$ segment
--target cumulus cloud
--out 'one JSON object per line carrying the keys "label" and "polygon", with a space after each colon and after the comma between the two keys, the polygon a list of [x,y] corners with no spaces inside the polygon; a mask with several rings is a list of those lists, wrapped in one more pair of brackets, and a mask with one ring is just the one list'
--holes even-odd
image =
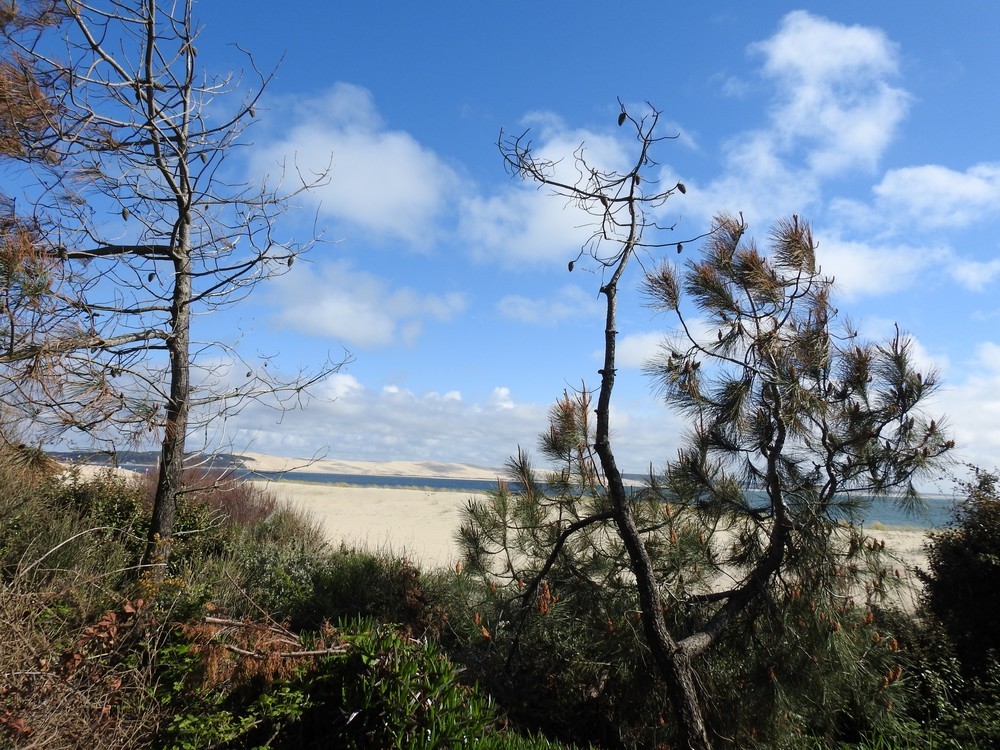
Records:
{"label": "cumulus cloud", "polygon": [[505,387],[496,387],[493,390],[487,403],[490,408],[507,411],[515,408],[515,404],[511,396],[510,388]]}
{"label": "cumulus cloud", "polygon": [[342,397],[347,396],[353,392],[361,390],[362,386],[358,380],[352,375],[344,373],[334,373],[315,388],[318,397],[322,400],[335,400]]}
{"label": "cumulus cloud", "polygon": [[817,259],[825,275],[834,277],[837,291],[849,299],[895,292],[912,287],[918,280],[925,281],[928,270],[937,266],[950,255],[950,250],[941,246],[917,247],[901,244],[873,244],[863,241],[846,240],[834,235],[821,235],[818,239]]}
{"label": "cumulus cloud", "polygon": [[[931,414],[945,414],[956,438],[958,458],[988,470],[997,469],[1000,452],[1000,402],[995,398],[1000,389],[1000,344],[990,341],[978,343],[971,361],[962,364],[961,372],[964,376],[961,381],[948,380],[933,400]],[[960,368],[953,368],[956,375]]]}
{"label": "cumulus cloud", "polygon": [[[460,232],[478,257],[515,267],[527,264],[565,263],[573,259],[598,227],[597,219],[591,219],[571,202],[553,197],[552,192],[528,181],[506,186],[490,195],[471,195],[462,200]],[[629,169],[627,142],[617,133],[610,135],[587,130],[569,128],[556,116],[541,112],[528,115],[522,124],[531,129],[532,153],[539,163],[550,162],[552,179],[574,186],[580,180],[579,165],[572,155],[578,151],[590,167],[608,171]]]}
{"label": "cumulus cloud", "polygon": [[[341,374],[327,396],[311,399],[307,411],[279,414],[252,404],[229,422],[226,438],[227,450],[249,450],[289,457],[311,457],[318,453],[346,459],[381,461],[405,460],[458,461],[500,470],[520,446],[534,455],[540,468],[545,468],[537,452],[538,435],[547,428],[550,404],[525,401],[511,387],[499,385],[480,397],[471,399],[456,391],[414,391],[398,385],[365,385],[350,375]],[[675,455],[684,426],[680,419],[648,393],[636,399],[619,398],[612,408],[612,438],[623,472],[644,473],[650,465],[660,468],[665,460]]]}
{"label": "cumulus cloud", "polygon": [[928,228],[961,228],[980,221],[995,219],[1000,212],[1000,163],[982,163],[962,172],[938,165],[926,165],[890,170],[873,190],[880,207],[894,214],[901,214],[907,225]]}
{"label": "cumulus cloud", "polygon": [[276,292],[272,298],[282,307],[273,320],[276,325],[289,327],[298,331],[334,339],[339,343],[367,348],[385,346],[399,343],[412,344],[421,331],[425,320],[448,321],[465,309],[467,300],[462,293],[426,294],[407,287],[394,288],[375,275],[354,269],[349,262],[334,262],[315,268],[304,266],[275,281]]}
{"label": "cumulus cloud", "polygon": [[520,186],[503,188],[490,196],[470,196],[463,202],[460,232],[467,240],[475,256],[505,266],[514,267],[525,264],[565,262],[574,257],[594,228],[580,228],[581,216],[575,208],[555,199],[543,192]]}
{"label": "cumulus cloud", "polygon": [[275,164],[284,164],[286,169],[297,168],[309,173],[330,168],[328,181],[305,195],[302,200],[316,202],[322,216],[355,225],[377,236],[404,240],[418,246],[425,245],[436,236],[447,209],[460,191],[461,181],[455,172],[436,154],[423,146],[406,132],[389,129],[379,116],[371,93],[364,88],[346,83],[338,83],[318,97],[279,103],[290,115],[282,120],[295,124],[269,142],[258,142],[253,151],[253,167],[259,173],[273,173]]}
{"label": "cumulus cloud", "polygon": [[769,116],[780,147],[804,146],[811,170],[819,174],[836,174],[848,168],[873,168],[891,140],[908,107],[909,95],[904,91],[889,84],[898,69],[898,49],[880,29],[839,24],[803,11],[794,11],[784,17],[776,34],[769,39],[751,46],[751,51],[763,57],[763,73],[779,85],[778,97]]}
{"label": "cumulus cloud", "polygon": [[[681,202],[669,201],[661,210],[673,218],[682,212],[687,226],[703,227],[718,210],[741,211],[757,230],[792,212],[807,216],[820,204],[824,180],[854,170],[874,170],[906,114],[911,97],[893,82],[898,74],[898,48],[880,29],[840,24],[801,10],[785,15],[774,35],[749,47],[750,56],[760,61],[759,74],[772,91],[763,126],[737,133],[722,145],[723,172],[709,181],[684,180],[688,191]],[[486,196],[475,196],[463,202],[462,232],[479,254],[500,259],[508,265],[569,260],[596,228],[574,207],[527,183]],[[536,112],[524,120],[533,130],[532,152],[539,160],[552,159],[553,178],[575,185],[579,178],[576,162],[569,156],[583,143],[588,162],[601,169],[627,169],[630,145],[614,127],[606,134],[567,127],[557,116]],[[676,181],[671,168],[665,165],[660,176],[663,185]],[[658,222],[674,223],[664,215],[656,215]],[[696,148],[693,139],[686,146]]]}
{"label": "cumulus cloud", "polygon": [[817,258],[825,275],[834,277],[837,291],[849,300],[898,292],[912,288],[918,284],[928,285],[930,279],[938,281],[949,278],[970,291],[982,291],[1000,276],[1000,258],[981,261],[961,256],[949,245],[937,243],[919,246],[888,238],[872,241],[845,239],[836,234],[826,235],[821,234],[818,243]]}
{"label": "cumulus cloud", "polygon": [[643,367],[646,363],[660,352],[665,342],[665,334],[661,332],[648,332],[628,335],[619,338],[616,349],[616,362],[620,368],[638,369]]}
{"label": "cumulus cloud", "polygon": [[766,229],[775,219],[793,213],[805,215],[818,203],[821,196],[821,182],[816,176],[803,169],[791,166],[776,153],[770,140],[765,133],[749,133],[730,140],[724,147],[725,168],[720,176],[703,184],[696,180],[686,181],[688,191],[683,200],[684,215],[697,217],[707,226],[708,220],[721,210],[741,213],[752,225],[751,230]]}
{"label": "cumulus cloud", "polygon": [[691,180],[685,208],[707,218],[721,208],[742,212],[749,221],[766,225],[778,217],[792,213],[807,215],[820,203],[823,180],[855,169],[874,170],[907,111],[910,97],[904,90],[891,84],[898,70],[898,48],[878,29],[840,24],[804,11],[786,14],[774,35],[749,47],[750,54],[761,61],[760,73],[773,91],[764,126],[736,134],[723,145],[723,174],[703,185]]}
{"label": "cumulus cloud", "polygon": [[363,385],[349,375],[341,375],[333,389],[335,398],[316,398],[311,401],[307,412],[289,412],[277,417],[272,413],[252,406],[233,421],[231,439],[238,450],[251,450],[287,456],[312,456],[318,446],[325,446],[330,455],[347,458],[382,461],[419,459],[463,462],[499,468],[519,445],[532,449],[547,419],[547,406],[518,400],[508,387],[498,386],[480,400],[466,400],[458,390],[414,392],[396,384],[371,387]]}
{"label": "cumulus cloud", "polygon": [[996,279],[1000,276],[1000,259],[994,259],[987,261],[980,261],[958,258],[948,264],[948,271],[954,280],[972,291],[982,291]]}

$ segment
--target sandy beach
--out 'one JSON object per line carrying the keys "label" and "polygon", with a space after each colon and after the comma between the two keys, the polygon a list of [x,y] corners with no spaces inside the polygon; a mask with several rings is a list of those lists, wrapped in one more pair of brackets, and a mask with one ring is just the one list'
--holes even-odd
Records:
{"label": "sandy beach", "polygon": [[[256,482],[269,488],[283,501],[305,512],[322,526],[330,542],[373,551],[388,551],[411,559],[426,568],[454,565],[459,556],[455,535],[460,524],[462,511],[474,493],[420,488],[422,478],[494,480],[503,473],[497,469],[454,463],[409,461],[377,462],[328,459],[289,459],[248,452],[244,456],[247,468],[264,472],[283,473],[282,480]],[[892,528],[875,525],[866,529],[870,537],[883,542],[899,561],[891,567],[902,578],[915,583],[912,568],[926,566],[926,531],[914,528]],[[355,486],[297,481],[297,475],[316,473],[413,478],[414,488]],[[85,477],[107,468],[83,465],[78,468]]]}
{"label": "sandy beach", "polygon": [[[472,496],[469,492],[345,486],[294,481],[294,471],[286,480],[266,483],[281,499],[306,512],[323,526],[331,542],[371,550],[388,550],[416,561],[423,567],[452,566],[458,558],[458,548],[454,536],[460,524],[461,511]],[[925,531],[909,528],[868,528],[869,536],[884,542],[900,561],[891,567],[902,578],[913,581],[911,568],[925,566],[926,556],[923,548],[926,538]],[[901,604],[910,608],[914,602],[912,594],[901,592]],[[395,468],[413,471],[414,466]]]}
{"label": "sandy beach", "polygon": [[264,483],[280,498],[296,508],[303,510],[323,526],[330,542],[371,550],[388,550],[416,561],[425,567],[453,565],[458,558],[457,547],[453,537],[459,526],[461,512],[472,495],[466,492],[413,489],[345,486],[289,481]]}
{"label": "sandy beach", "polygon": [[418,562],[424,567],[451,566],[459,559],[454,536],[460,524],[460,513],[472,495],[468,492],[401,488],[361,487],[296,481],[296,475],[315,473],[412,478],[414,487],[419,487],[421,479],[441,478],[494,481],[502,474],[501,470],[464,464],[424,461],[378,462],[319,458],[307,459],[290,459],[250,452],[242,454],[247,468],[263,472],[285,472],[282,481],[263,482],[283,500],[307,513],[324,527],[329,541],[361,549],[390,551]]}

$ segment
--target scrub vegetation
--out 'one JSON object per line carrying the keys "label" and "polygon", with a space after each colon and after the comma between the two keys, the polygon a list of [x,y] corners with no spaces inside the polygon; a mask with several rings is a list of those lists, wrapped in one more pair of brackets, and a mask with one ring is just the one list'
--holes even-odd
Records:
{"label": "scrub vegetation", "polygon": [[[467,510],[465,563],[456,569],[422,570],[403,557],[329,546],[309,519],[290,511],[259,486],[193,472],[185,474],[186,499],[178,511],[178,540],[165,576],[146,576],[140,566],[151,509],[152,478],[103,472],[88,478],[57,465],[34,450],[5,441],[0,461],[0,746],[57,748],[446,747],[504,748],[675,747],[676,721],[644,638],[640,605],[621,543],[607,529],[589,528],[550,552],[581,507],[601,501],[580,476],[538,474],[524,455],[512,463],[510,480]],[[782,589],[737,620],[713,649],[693,663],[713,747],[864,748],[991,748],[1000,740],[1000,673],[997,669],[994,596],[1000,510],[995,475],[980,471],[949,529],[929,535],[924,607],[904,613],[861,591],[837,597],[799,584]],[[690,627],[711,612],[710,602],[682,601],[679,594],[716,576],[697,514],[656,503],[640,491],[633,507],[658,556],[672,629]],[[582,414],[569,399],[553,410],[554,421]],[[490,555],[506,546],[518,559]]]}

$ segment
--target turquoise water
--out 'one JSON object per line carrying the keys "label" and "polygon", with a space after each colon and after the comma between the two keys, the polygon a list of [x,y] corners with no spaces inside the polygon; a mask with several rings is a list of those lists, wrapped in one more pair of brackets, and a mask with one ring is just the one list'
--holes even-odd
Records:
{"label": "turquoise water", "polygon": [[926,499],[926,510],[913,515],[889,502],[883,501],[875,503],[863,513],[865,524],[880,523],[885,526],[894,527],[912,527],[922,529],[935,529],[947,526],[952,516],[952,511],[956,498],[932,497]]}

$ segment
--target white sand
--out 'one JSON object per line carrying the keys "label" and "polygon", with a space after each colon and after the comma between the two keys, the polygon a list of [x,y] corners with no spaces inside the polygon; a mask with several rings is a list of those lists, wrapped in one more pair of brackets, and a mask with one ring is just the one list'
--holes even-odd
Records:
{"label": "white sand", "polygon": [[75,471],[81,480],[89,480],[99,475],[107,473],[111,473],[118,476],[136,478],[142,475],[138,472],[118,467],[112,467],[105,465],[77,463],[75,464],[62,464],[65,468],[62,476],[68,480]]}
{"label": "white sand", "polygon": [[473,494],[459,491],[432,491],[416,489],[339,486],[289,481],[265,483],[282,499],[303,510],[323,525],[330,542],[372,550],[388,550],[416,561],[426,567],[453,565],[459,559],[454,536],[460,524],[460,513]]}
{"label": "white sand", "polygon": [[[414,489],[340,486],[289,481],[267,483],[270,488],[295,507],[303,509],[322,524],[331,542],[373,550],[389,550],[414,560],[426,567],[453,566],[458,558],[458,546],[454,538],[460,523],[461,512],[473,493]],[[916,529],[868,528],[869,536],[884,542],[900,561],[889,568],[898,572],[900,577],[915,583],[911,573],[912,567],[927,565],[923,547],[926,537],[924,532]],[[901,604],[912,606],[912,594],[901,592]]]}
{"label": "white sand", "polygon": [[[297,473],[321,473],[397,477],[495,480],[501,471],[463,464],[434,462],[378,462],[279,458],[262,454],[244,454],[248,468],[269,472],[287,472],[283,481],[257,483],[267,486],[283,500],[307,513],[322,525],[330,542],[363,549],[386,551],[410,558],[424,567],[453,566],[458,558],[458,546],[454,538],[460,524],[462,510],[474,495],[470,492],[415,489],[347,486],[294,481]],[[917,583],[912,571],[914,567],[926,567],[926,533],[918,529],[869,527],[866,531],[871,538],[885,541],[886,547],[899,560],[889,568],[915,587]],[[902,590],[900,594],[901,605],[912,606],[915,602],[915,593]],[[83,465],[80,469],[84,478],[107,468]]]}

